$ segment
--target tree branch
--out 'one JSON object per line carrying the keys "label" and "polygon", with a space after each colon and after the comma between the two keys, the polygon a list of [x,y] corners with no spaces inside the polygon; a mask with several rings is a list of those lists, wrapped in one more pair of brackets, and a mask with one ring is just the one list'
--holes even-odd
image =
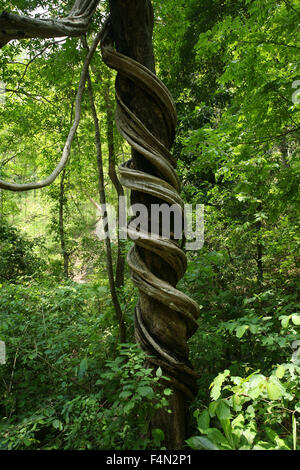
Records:
{"label": "tree branch", "polygon": [[23,184],[10,183],[0,180],[0,188],[12,191],[24,191],[41,188],[50,185],[54,181],[64,168],[68,161],[71,149],[71,146],[80,121],[81,105],[85,84],[87,78],[88,68],[96,48],[102,37],[102,29],[97,35],[88,53],[83,66],[75,103],[75,117],[64,147],[62,157],[58,165],[48,178],[38,182]]}
{"label": "tree branch", "polygon": [[261,44],[273,45],[285,47],[289,48],[300,49],[300,47],[293,44],[289,44],[277,42],[272,40],[254,41],[248,41],[242,40],[241,43],[256,45],[257,46]]}
{"label": "tree branch", "polygon": [[8,158],[0,163],[0,169],[1,169],[12,160],[18,155],[17,153],[12,156]]}
{"label": "tree branch", "polygon": [[87,31],[89,25],[92,17],[100,0],[76,0],[68,16],[62,19],[52,18],[42,19],[44,18],[33,18],[17,15],[4,11],[0,16],[0,48],[7,44],[11,40],[15,39],[19,40],[29,38],[49,38],[69,36],[79,36]]}
{"label": "tree branch", "polygon": [[279,139],[282,137],[298,131],[300,130],[300,127],[296,127],[296,128],[291,129],[280,134],[268,137],[268,138],[261,140],[252,141],[244,142],[239,142],[239,144],[246,145],[257,145],[265,143],[270,141]]}
{"label": "tree branch", "polygon": [[14,89],[6,88],[6,92],[8,93],[24,95],[28,97],[39,101],[39,99],[41,99],[49,103],[51,103],[52,102],[45,97],[41,95],[37,95],[31,94],[31,93],[21,89]]}

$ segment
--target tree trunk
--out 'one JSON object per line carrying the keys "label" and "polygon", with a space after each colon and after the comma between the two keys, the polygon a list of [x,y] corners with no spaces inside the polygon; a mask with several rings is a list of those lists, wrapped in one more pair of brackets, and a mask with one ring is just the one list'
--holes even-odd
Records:
{"label": "tree trunk", "polygon": [[[261,241],[262,233],[262,221],[260,220],[256,223],[257,231],[257,244],[256,242],[257,255],[256,259],[257,265],[257,282],[259,290],[263,289],[262,288],[264,277],[263,256],[263,246]],[[262,212],[263,208],[262,203],[259,203],[258,210],[260,212]]]}
{"label": "tree trunk", "polygon": [[[92,84],[89,73],[87,79],[88,89],[95,130],[95,141],[97,152],[98,181],[100,204],[106,207],[106,197],[104,183],[104,178],[102,154],[101,138],[100,131],[99,122],[95,105]],[[119,326],[119,335],[121,344],[126,342],[126,328],[122,312],[116,290],[113,269],[112,253],[110,240],[107,236],[105,240],[106,248],[106,265],[110,288],[111,296]],[[107,217],[106,213],[103,217]]]}
{"label": "tree trunk", "polygon": [[288,162],[288,150],[289,152],[288,143],[286,137],[284,136],[281,140],[279,146],[281,153],[281,160],[283,167],[287,168],[291,167],[290,166]]}
{"label": "tree trunk", "polygon": [[[108,82],[105,86],[104,97],[106,108],[106,113],[107,123],[106,131],[108,147],[109,159],[109,175],[117,193],[118,199],[118,215],[119,213],[119,203],[120,197],[124,197],[124,191],[122,186],[118,178],[116,170],[116,161],[114,141],[114,122],[111,99],[110,92],[110,76]],[[118,248],[115,279],[116,288],[121,288],[124,284],[125,257],[122,250],[122,243],[119,236],[118,238]],[[118,224],[117,229],[119,229],[119,219],[117,220]]]}
{"label": "tree trunk", "polygon": [[[161,182],[162,194],[167,180],[169,189],[172,186],[174,200],[178,195],[178,182],[175,178],[173,157],[169,153],[175,134],[175,124],[171,108],[171,100],[169,94],[150,73],[143,83],[134,77],[130,71],[136,64],[123,62],[121,56],[114,53],[110,43],[114,41],[117,51],[141,64],[155,74],[155,67],[152,40],[154,18],[150,0],[110,0],[111,21],[102,43],[103,60],[111,67],[119,71],[116,81],[117,99],[117,125],[122,134],[132,145],[132,160],[122,166],[121,179],[122,184],[132,189],[131,202],[143,204],[150,210],[153,204],[167,203],[165,198],[153,195],[147,185],[147,175],[155,182]],[[129,255],[129,263],[133,273],[133,280],[139,289],[139,299],[135,314],[135,329],[137,341],[149,355],[149,360],[153,365],[161,367],[164,375],[169,377],[173,393],[169,401],[170,413],[158,411],[150,426],[162,429],[165,435],[164,445],[169,449],[181,449],[187,436],[188,402],[196,390],[196,377],[188,358],[187,340],[194,332],[197,327],[195,319],[199,313],[198,306],[183,294],[176,290],[176,285],[186,269],[186,257],[175,242],[161,242],[161,226],[155,242],[151,243],[141,237]],[[148,77],[154,88],[159,86],[162,95],[156,94],[146,84]],[[139,178],[144,178],[145,183],[141,184],[139,190],[133,189]],[[143,142],[142,134],[148,139],[150,151],[146,151],[147,142]],[[154,150],[161,155],[160,163],[155,159]],[[139,69],[143,75],[147,75],[147,71]],[[151,216],[148,221],[150,233]],[[126,66],[130,69],[127,74]],[[139,139],[140,147],[136,144]]]}
{"label": "tree trunk", "polygon": [[64,169],[61,176],[60,183],[59,209],[59,230],[61,250],[63,258],[64,266],[64,275],[67,279],[69,276],[69,255],[66,249],[65,235],[64,224],[64,215],[65,193],[65,177],[66,173],[65,169]]}

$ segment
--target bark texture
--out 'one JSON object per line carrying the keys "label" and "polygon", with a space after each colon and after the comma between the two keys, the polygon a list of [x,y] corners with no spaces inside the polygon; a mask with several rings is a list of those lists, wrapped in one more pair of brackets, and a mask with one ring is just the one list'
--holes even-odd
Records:
{"label": "bark texture", "polygon": [[[176,118],[175,106],[167,89],[155,75],[155,68],[152,42],[153,20],[153,12],[150,0],[110,0],[111,16],[105,30],[102,42],[102,55],[106,64],[119,72],[116,81],[116,96],[117,102],[116,121],[119,131],[132,147],[132,159],[120,167],[121,183],[132,191],[131,195],[132,203],[142,203],[150,209],[153,204],[167,203],[182,208],[183,203],[179,195],[179,184],[175,169],[176,163],[170,151],[175,136]],[[161,412],[156,415],[152,424],[165,432],[165,444],[168,449],[181,449],[186,438],[187,416],[187,404],[196,390],[196,374],[193,370],[188,358],[187,340],[196,331],[199,312],[198,305],[175,288],[186,270],[186,257],[176,241],[161,237],[161,228],[149,239],[151,220],[148,220],[148,233],[142,233],[129,254],[128,260],[132,273],[132,278],[139,290],[139,299],[135,314],[136,339],[149,356],[149,360],[153,365],[161,367],[164,375],[169,376],[173,393],[169,401],[172,413]]]}

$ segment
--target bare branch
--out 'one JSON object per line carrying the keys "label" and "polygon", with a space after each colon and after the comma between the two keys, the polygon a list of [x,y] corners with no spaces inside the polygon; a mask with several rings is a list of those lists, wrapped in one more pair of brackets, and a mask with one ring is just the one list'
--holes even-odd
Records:
{"label": "bare branch", "polygon": [[[19,89],[20,84],[24,78],[30,65],[40,56],[51,46],[57,44],[54,42],[50,42],[52,43],[49,43],[40,51],[25,64],[25,68],[21,77],[19,80],[18,87]],[[56,42],[58,43],[64,41],[62,40],[58,41]]]}
{"label": "bare branch", "polygon": [[12,156],[8,158],[0,163],[0,168],[2,168],[17,156],[18,155],[17,153]]}
{"label": "bare branch", "polygon": [[245,145],[259,145],[270,141],[279,139],[289,134],[298,132],[300,129],[300,127],[296,127],[286,131],[280,134],[271,136],[265,139],[261,140],[256,140],[245,142],[241,142],[238,144]]}
{"label": "bare branch", "polygon": [[79,36],[87,31],[89,25],[92,17],[100,0],[76,0],[68,16],[60,19],[54,18],[33,18],[17,15],[4,11],[0,16],[0,48],[7,44],[11,40],[15,39],[19,40],[29,38],[49,38],[69,36]]}
{"label": "bare branch", "polygon": [[265,40],[259,41],[261,40],[255,41],[248,41],[242,40],[241,43],[248,44],[256,45],[257,46],[261,44],[274,45],[285,47],[289,48],[300,49],[300,47],[293,44],[289,44],[277,42],[272,40]]}
{"label": "bare branch", "polygon": [[31,94],[31,93],[21,89],[14,89],[6,88],[6,92],[9,93],[15,94],[24,95],[30,98],[35,99],[39,101],[41,99],[49,103],[51,103],[52,102],[45,97],[41,95],[37,95]]}
{"label": "bare branch", "polygon": [[61,160],[49,177],[39,182],[35,182],[23,184],[10,183],[0,180],[0,188],[12,191],[24,191],[41,188],[50,185],[54,181],[64,168],[68,161],[71,149],[71,146],[80,121],[81,108],[81,104],[87,76],[89,65],[97,46],[101,40],[102,32],[101,30],[95,38],[85,60],[82,71],[75,103],[75,116],[73,124],[71,128],[65,144]]}

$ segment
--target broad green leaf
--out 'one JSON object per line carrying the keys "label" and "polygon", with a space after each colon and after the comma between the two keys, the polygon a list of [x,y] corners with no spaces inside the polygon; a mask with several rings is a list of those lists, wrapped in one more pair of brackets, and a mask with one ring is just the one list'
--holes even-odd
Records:
{"label": "broad green leaf", "polygon": [[120,393],[119,398],[121,399],[125,399],[131,396],[132,396],[132,392],[130,391],[124,391]]}
{"label": "broad green leaf", "polygon": [[277,369],[276,370],[276,377],[280,379],[284,377],[285,371],[285,367],[283,365],[279,365]]}
{"label": "broad green leaf", "polygon": [[220,400],[216,409],[216,414],[220,421],[221,420],[225,420],[229,419],[231,415],[230,411],[230,407],[228,405],[224,400]]}
{"label": "broad green leaf", "polygon": [[252,334],[257,334],[259,331],[259,325],[257,325],[251,324],[253,325],[249,325],[249,328]]}
{"label": "broad green leaf", "polygon": [[292,318],[292,323],[293,321],[294,325],[299,326],[300,324],[300,315],[293,314],[291,318]]}
{"label": "broad green leaf", "polygon": [[219,402],[215,401],[211,403],[210,404],[208,409],[210,416],[210,417],[214,417],[216,414],[216,409],[218,405],[218,403]]}
{"label": "broad green leaf", "polygon": [[236,331],[236,335],[238,338],[242,338],[244,334],[249,327],[248,325],[242,325],[238,327],[237,327]]}
{"label": "broad green leaf", "polygon": [[207,438],[202,436],[194,436],[186,440],[186,443],[194,450],[219,450],[219,448],[212,442]]}
{"label": "broad green leaf", "polygon": [[218,385],[214,385],[210,393],[211,398],[215,401],[218,399],[221,393],[221,387]]}
{"label": "broad green leaf", "polygon": [[217,400],[219,397],[221,393],[221,387],[226,378],[230,375],[230,371],[228,370],[226,370],[221,373],[218,374],[218,375],[211,384],[210,386],[211,390],[210,395],[213,400]]}
{"label": "broad green leaf", "polygon": [[206,430],[208,427],[209,429],[210,421],[210,416],[208,410],[204,410],[199,416],[197,420],[197,425],[199,430]]}
{"label": "broad green leaf", "polygon": [[62,424],[60,420],[56,419],[52,422],[53,427],[56,429],[62,430]]}
{"label": "broad green leaf", "polygon": [[228,445],[228,442],[224,435],[216,428],[208,428],[205,433],[211,441],[216,443],[217,444],[221,444]]}
{"label": "broad green leaf", "polygon": [[153,397],[154,393],[152,388],[148,386],[142,386],[137,388],[137,394],[143,396],[141,397],[146,397],[150,398]]}
{"label": "broad green leaf", "polygon": [[281,320],[281,324],[283,328],[287,328],[289,324],[290,318],[290,316],[284,316]]}
{"label": "broad green leaf", "polygon": [[268,395],[271,400],[277,400],[282,397],[282,391],[281,389],[276,383],[268,382],[266,386],[266,388]]}

